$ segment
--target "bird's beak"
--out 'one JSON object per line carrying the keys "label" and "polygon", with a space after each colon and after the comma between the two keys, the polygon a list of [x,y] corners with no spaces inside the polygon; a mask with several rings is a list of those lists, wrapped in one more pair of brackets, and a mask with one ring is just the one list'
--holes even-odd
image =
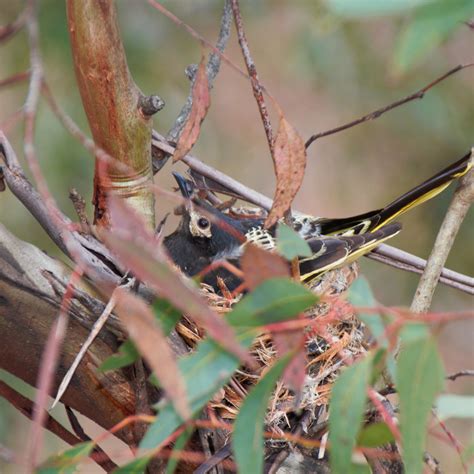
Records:
{"label": "bird's beak", "polygon": [[180,174],[176,172],[172,172],[173,175],[176,180],[179,187],[181,193],[183,197],[187,199],[191,199],[193,195],[194,188],[191,181],[188,180]]}

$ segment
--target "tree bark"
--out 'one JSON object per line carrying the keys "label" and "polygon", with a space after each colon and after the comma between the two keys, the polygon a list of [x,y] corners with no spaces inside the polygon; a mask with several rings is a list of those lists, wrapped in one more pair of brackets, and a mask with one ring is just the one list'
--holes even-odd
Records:
{"label": "tree bark", "polygon": [[[0,224],[0,367],[32,385],[36,385],[38,372],[45,344],[52,324],[57,317],[62,296],[61,291],[67,284],[71,269],[30,244],[19,240]],[[62,399],[63,402],[92,420],[105,429],[109,429],[127,416],[135,413],[135,397],[133,389],[124,373],[120,370],[104,373],[97,372],[97,367],[117,349],[119,342],[113,333],[104,328],[83,359]],[[88,328],[98,315],[91,312],[89,305],[84,305],[80,298],[74,298],[69,315],[70,319],[66,338],[63,345],[53,391],[57,390],[59,384],[87,336]],[[116,435],[128,444],[132,444],[133,435],[130,428],[125,428]],[[101,307],[102,303],[96,299],[97,307]]]}

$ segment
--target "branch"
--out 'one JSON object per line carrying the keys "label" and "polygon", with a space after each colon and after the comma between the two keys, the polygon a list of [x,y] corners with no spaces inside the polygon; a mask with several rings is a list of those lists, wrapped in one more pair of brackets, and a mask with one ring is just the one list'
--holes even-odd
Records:
{"label": "branch", "polygon": [[248,44],[243,27],[242,19],[238,0],[232,0],[232,8],[239,42],[246,65],[248,73],[250,77],[254,96],[258,106],[270,150],[273,157],[273,138],[272,127],[263,95],[263,89],[259,80],[255,64],[251,56]]}
{"label": "branch", "polygon": [[142,216],[150,227],[154,229],[154,196],[149,186],[152,182],[151,149],[150,137],[151,131],[151,119],[140,111],[140,100],[143,95],[133,81],[128,68],[124,50],[119,31],[115,5],[112,0],[67,0],[67,17],[77,81],[81,95],[82,101],[95,143],[113,157],[121,164],[125,164],[132,169],[134,173],[124,173],[120,166],[110,163],[106,166],[96,161],[94,198],[96,223],[102,226],[108,227],[108,216],[106,196],[109,191],[119,194],[138,214]]}
{"label": "branch", "polygon": [[6,25],[0,27],[0,42],[5,42],[12,38],[16,34],[24,27],[27,19],[30,14],[33,5],[31,4],[34,3],[30,0],[22,11],[18,16],[13,22]]}
{"label": "branch", "polygon": [[463,69],[474,66],[474,63],[469,63],[467,64],[461,64],[455,67],[419,90],[402,99],[398,100],[393,103],[378,109],[368,114],[345,124],[332,129],[327,130],[311,136],[307,141],[305,145],[307,149],[314,141],[320,138],[334,134],[345,130],[351,128],[364,122],[370,121],[378,118],[382,115],[389,111],[416,99],[422,99],[427,91],[457,72]]}
{"label": "branch", "polygon": [[[431,305],[432,298],[443,268],[453,244],[456,236],[469,208],[474,200],[474,171],[471,169],[460,181],[455,192],[436,239],[423,274],[420,280],[410,310],[416,313],[424,313],[428,311]],[[471,162],[473,159],[473,152],[471,152]]]}
{"label": "branch", "polygon": [[446,379],[453,381],[454,381],[459,377],[470,376],[474,376],[474,370],[463,370],[446,376]]}
{"label": "branch", "polygon": [[[272,199],[252,189],[201,161],[197,158],[191,155],[187,155],[181,160],[185,163],[195,172],[213,181],[222,187],[222,192],[237,197],[264,209],[269,210],[272,205]],[[418,273],[424,269],[426,260],[385,244],[382,244],[371,252],[365,256],[402,270]],[[471,294],[474,292],[474,279],[448,269],[443,269],[443,275],[440,282],[452,287]],[[152,145],[154,148],[169,155],[173,155],[175,148],[164,137],[153,129]]]}
{"label": "branch", "polygon": [[[230,36],[230,28],[232,20],[232,12],[230,4],[230,0],[226,0],[225,2],[220,25],[220,30],[216,44],[216,50],[222,53],[224,51]],[[170,130],[167,135],[168,140],[176,141],[180,135],[183,127],[186,122],[192,107],[192,87],[185,102],[173,126]],[[221,61],[221,56],[215,52],[212,52],[209,58],[206,69],[208,81],[209,89],[211,89],[214,80],[219,72]],[[191,87],[194,82],[194,74],[192,74],[191,81]]]}
{"label": "branch", "polygon": [[[21,413],[30,420],[33,419],[34,403],[12,388],[2,381],[0,381],[0,395],[4,398]],[[45,413],[46,420],[43,427],[65,442],[73,446],[86,440],[76,436],[68,430],[49,414]],[[105,469],[107,465],[112,468],[116,467],[98,445],[96,446],[89,457],[95,461],[99,465]],[[10,458],[9,462],[13,462],[15,460]],[[100,453],[101,460],[96,454]],[[110,464],[105,461],[109,460]]]}
{"label": "branch", "polygon": [[[421,275],[426,265],[426,260],[386,244],[381,244],[371,252],[365,255],[366,257],[399,269]],[[440,282],[441,283],[469,294],[474,294],[474,278],[445,268],[443,268],[441,273]]]}

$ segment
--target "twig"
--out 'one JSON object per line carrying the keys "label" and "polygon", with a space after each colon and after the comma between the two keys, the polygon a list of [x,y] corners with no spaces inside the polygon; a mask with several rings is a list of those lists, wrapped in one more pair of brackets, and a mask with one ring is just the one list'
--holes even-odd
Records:
{"label": "twig", "polygon": [[232,10],[234,15],[234,19],[238,35],[238,39],[250,78],[254,95],[258,106],[270,150],[273,157],[273,138],[272,127],[263,95],[263,89],[259,80],[255,64],[251,56],[248,44],[243,27],[242,19],[238,0],[232,0]]}
{"label": "twig", "polygon": [[225,445],[211,457],[207,459],[195,470],[193,474],[205,474],[215,467],[231,455],[232,453],[231,443]]}
{"label": "twig", "polygon": [[[436,239],[423,274],[420,280],[410,310],[416,313],[423,313],[429,310],[434,292],[445,262],[451,249],[458,231],[470,206],[474,200],[474,173],[472,169],[461,179],[455,192]],[[471,160],[473,160],[472,153],[471,154]]]}
{"label": "twig", "polygon": [[[216,46],[217,51],[221,53],[224,51],[230,36],[230,28],[232,20],[232,10],[230,4],[230,0],[226,0],[224,6],[220,26],[220,30]],[[186,100],[186,101],[177,117],[173,126],[167,134],[167,138],[172,141],[176,141],[180,135],[190,113],[192,105],[192,86],[191,89]],[[209,59],[206,67],[209,89],[211,89],[214,80],[219,72],[221,61],[221,56],[215,52],[212,52]],[[194,76],[191,79],[191,86],[194,82]]]}
{"label": "twig", "polygon": [[13,22],[6,25],[0,27],[0,42],[5,42],[10,39],[24,27],[27,20],[31,12],[33,1],[28,1],[27,5]]}
{"label": "twig", "polygon": [[459,377],[470,376],[474,376],[474,370],[463,370],[446,376],[446,379],[453,381],[454,381]]}
{"label": "twig", "polygon": [[[116,290],[114,290],[104,310],[94,324],[87,338],[61,382],[57,393],[51,407],[52,410],[57,404],[66,390],[80,362],[100,331],[107,321],[115,306],[116,300]],[[129,282],[126,286],[130,284]]]}
{"label": "twig", "polygon": [[[224,53],[220,51],[210,42],[197,32],[190,26],[168,10],[161,4],[155,0],[148,0],[148,3],[172,21],[177,25],[185,30],[190,35],[212,51],[217,55],[228,65],[235,71],[242,76],[247,79],[249,78],[247,74],[240,68],[230,60],[228,56]],[[262,88],[266,91],[266,89],[262,84]]]}
{"label": "twig", "polygon": [[[90,457],[98,464],[107,472],[111,472],[118,467],[110,458],[102,448],[96,444]],[[67,416],[70,423],[76,435],[84,442],[92,441],[91,439],[84,431],[72,409],[68,406],[65,406]]]}
{"label": "twig", "polygon": [[414,100],[423,98],[425,93],[442,81],[461,70],[470,67],[474,66],[474,63],[469,63],[467,64],[461,64],[453,68],[427,85],[410,95],[393,103],[378,109],[366,115],[340,126],[312,135],[306,142],[305,146],[307,148],[315,141],[320,138],[328,136],[348,129],[365,122],[376,119],[385,113],[391,110]]}
{"label": "twig", "polygon": [[[0,381],[0,396],[4,398],[20,412],[29,419],[33,419],[34,404],[31,400],[25,397],[2,381]],[[69,431],[51,416],[45,412],[45,419],[44,428],[51,432],[70,445],[75,445],[81,443],[81,439]]]}
{"label": "twig", "polygon": [[[375,251],[367,255],[367,257],[384,262],[384,263],[396,265],[401,264],[400,268],[417,273],[421,274],[426,265],[426,260],[399,249],[390,246],[385,244],[380,244]],[[445,280],[446,284],[455,283],[459,283],[474,292],[474,277],[470,277],[448,269],[444,268],[441,274],[441,280]],[[383,260],[385,259],[389,260],[386,262]]]}
{"label": "twig", "polygon": [[457,453],[465,474],[468,474],[468,469],[466,464],[463,458],[463,448],[460,443],[456,437],[443,421],[438,416],[435,410],[433,408],[432,413],[433,417],[436,419],[440,427],[448,437],[449,441],[452,445]]}
{"label": "twig", "polygon": [[[191,155],[186,155],[182,160],[193,170],[205,177],[218,183],[235,195],[248,202],[267,210],[271,209],[272,203],[272,199],[248,187],[218,170],[206,164],[197,158]],[[383,244],[364,256],[374,259],[391,266],[404,270],[417,273],[424,269],[426,260],[388,245]],[[474,279],[452,270],[444,269],[440,282],[452,287],[471,294],[474,290]],[[174,146],[168,142],[164,137],[154,130],[153,131],[152,146],[165,153],[171,155],[174,153]]]}
{"label": "twig", "polygon": [[6,78],[2,80],[0,80],[0,88],[19,83],[29,78],[30,76],[30,71],[23,71],[25,72],[18,73]]}

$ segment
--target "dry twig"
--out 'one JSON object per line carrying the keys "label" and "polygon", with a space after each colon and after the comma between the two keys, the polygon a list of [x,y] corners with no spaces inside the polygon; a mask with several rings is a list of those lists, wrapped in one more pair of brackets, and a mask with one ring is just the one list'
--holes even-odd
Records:
{"label": "dry twig", "polygon": [[353,127],[362,123],[376,119],[387,112],[414,100],[423,98],[426,92],[447,78],[461,70],[467,68],[474,66],[474,63],[470,63],[466,64],[461,64],[453,68],[414,93],[408,96],[376,110],[359,118],[340,126],[319,133],[311,136],[307,141],[305,145],[307,149],[314,141],[320,138],[335,134]]}
{"label": "dry twig", "polygon": [[[420,280],[410,310],[416,313],[424,313],[428,311],[430,307],[433,295],[443,268],[456,236],[469,208],[474,200],[474,173],[472,169],[461,179],[454,195],[434,244],[432,251],[429,257],[423,274]],[[473,160],[473,153],[471,153],[471,160]]]}
{"label": "dry twig", "polygon": [[238,35],[238,39],[250,78],[255,99],[257,103],[271,153],[273,154],[273,136],[271,123],[265,101],[263,95],[263,89],[260,83],[255,64],[251,56],[250,51],[243,27],[243,24],[238,0],[232,0],[232,10],[234,15],[234,19]]}

